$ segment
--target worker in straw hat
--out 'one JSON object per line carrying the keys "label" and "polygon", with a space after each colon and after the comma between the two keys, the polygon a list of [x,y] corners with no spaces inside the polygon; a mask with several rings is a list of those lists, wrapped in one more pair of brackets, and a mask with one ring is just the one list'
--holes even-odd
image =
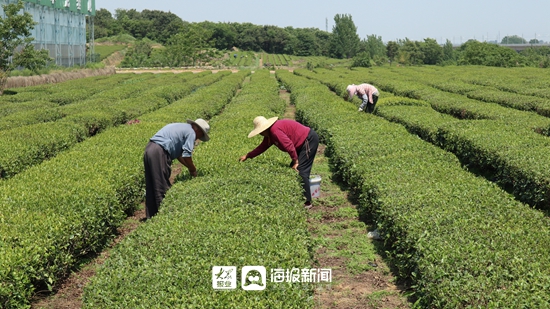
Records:
{"label": "worker in straw hat", "polygon": [[373,113],[375,107],[379,96],[379,92],[377,88],[372,85],[365,83],[358,85],[352,84],[347,86],[348,99],[350,102],[354,95],[356,95],[362,99],[362,103],[357,111],[361,112],[365,110],[369,113]]}
{"label": "worker in straw hat", "polygon": [[288,153],[292,161],[290,166],[299,173],[302,179],[302,184],[306,201],[304,205],[308,209],[312,207],[311,200],[311,194],[309,180],[311,170],[318,146],[319,142],[319,138],[316,132],[312,129],[293,120],[287,119],[280,120],[276,117],[267,119],[262,116],[258,116],[253,120],[254,128],[247,136],[250,138],[259,134],[263,136],[262,142],[256,148],[240,158],[240,162],[256,157],[266,151],[270,146],[275,145],[281,150]]}
{"label": "worker in straw hat", "polygon": [[146,190],[146,216],[148,220],[157,213],[160,205],[166,193],[171,186],[170,180],[172,160],[176,159],[186,167],[192,177],[197,177],[197,170],[192,159],[192,155],[196,140],[198,139],[205,142],[209,140],[208,134],[210,127],[208,123],[204,120],[200,118],[194,121],[188,119],[186,123],[172,123],[165,126],[156,133],[150,140],[145,149],[143,158],[145,170]]}

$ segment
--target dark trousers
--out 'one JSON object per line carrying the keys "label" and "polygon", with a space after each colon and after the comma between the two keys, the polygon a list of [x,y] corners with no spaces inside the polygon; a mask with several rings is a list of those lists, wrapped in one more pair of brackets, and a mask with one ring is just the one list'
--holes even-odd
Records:
{"label": "dark trousers", "polygon": [[373,113],[376,104],[378,100],[378,96],[376,95],[372,95],[373,101],[373,103],[371,104],[369,103],[367,95],[364,95],[362,104],[359,107],[366,111],[365,112],[369,113]]}
{"label": "dark trousers", "polygon": [[317,150],[319,143],[319,138],[316,132],[312,129],[311,129],[303,145],[298,149],[297,149],[299,164],[297,168],[302,179],[301,183],[304,190],[304,195],[306,199],[306,203],[310,203],[312,198],[311,196],[310,183],[309,181],[311,170]]}
{"label": "dark trousers", "polygon": [[150,141],[146,146],[143,158],[145,171],[146,191],[146,216],[148,220],[157,213],[161,203],[164,198],[166,193],[171,186],[170,182],[171,168],[171,158],[167,151],[159,145]]}
{"label": "dark trousers", "polygon": [[373,103],[371,104],[367,104],[367,107],[366,112],[369,113],[373,113],[373,112],[375,108],[375,106],[378,100],[378,96],[374,95],[372,96],[373,100]]}

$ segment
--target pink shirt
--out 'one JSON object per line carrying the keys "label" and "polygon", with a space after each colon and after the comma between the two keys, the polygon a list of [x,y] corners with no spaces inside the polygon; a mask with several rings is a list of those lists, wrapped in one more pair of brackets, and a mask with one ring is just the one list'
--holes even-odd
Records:
{"label": "pink shirt", "polygon": [[310,128],[292,120],[286,119],[278,120],[269,128],[269,135],[265,137],[259,146],[247,154],[247,158],[253,158],[261,154],[274,144],[281,150],[288,153],[293,161],[298,159],[297,151],[304,143],[310,131]]}
{"label": "pink shirt", "polygon": [[366,94],[367,95],[368,95],[369,100],[372,104],[373,100],[372,95],[374,94],[378,95],[379,94],[377,88],[376,88],[372,85],[364,83],[365,84],[356,85],[352,85],[352,87],[349,87],[348,90],[349,99],[354,98],[352,97],[356,94],[360,97],[361,97]]}

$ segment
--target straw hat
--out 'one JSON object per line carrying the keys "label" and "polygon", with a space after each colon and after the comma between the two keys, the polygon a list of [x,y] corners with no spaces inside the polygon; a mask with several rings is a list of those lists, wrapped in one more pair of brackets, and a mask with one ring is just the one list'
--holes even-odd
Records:
{"label": "straw hat", "polygon": [[198,118],[198,119],[194,121],[189,119],[188,118],[187,123],[196,125],[202,130],[203,134],[203,136],[200,140],[205,142],[209,140],[208,131],[209,133],[210,128],[209,124],[204,120],[200,118]]}
{"label": "straw hat", "polygon": [[267,119],[262,116],[258,116],[253,120],[254,128],[249,134],[248,137],[250,138],[266,130],[278,120],[278,117],[274,117]]}

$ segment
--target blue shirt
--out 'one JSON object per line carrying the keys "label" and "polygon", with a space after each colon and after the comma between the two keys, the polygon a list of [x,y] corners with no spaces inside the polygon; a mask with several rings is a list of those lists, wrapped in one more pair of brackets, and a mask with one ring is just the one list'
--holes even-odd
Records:
{"label": "blue shirt", "polygon": [[150,141],[154,142],[164,148],[169,153],[172,160],[181,156],[184,157],[191,157],[196,137],[195,131],[192,128],[191,124],[185,123],[173,123],[167,125],[157,132],[150,140]]}

